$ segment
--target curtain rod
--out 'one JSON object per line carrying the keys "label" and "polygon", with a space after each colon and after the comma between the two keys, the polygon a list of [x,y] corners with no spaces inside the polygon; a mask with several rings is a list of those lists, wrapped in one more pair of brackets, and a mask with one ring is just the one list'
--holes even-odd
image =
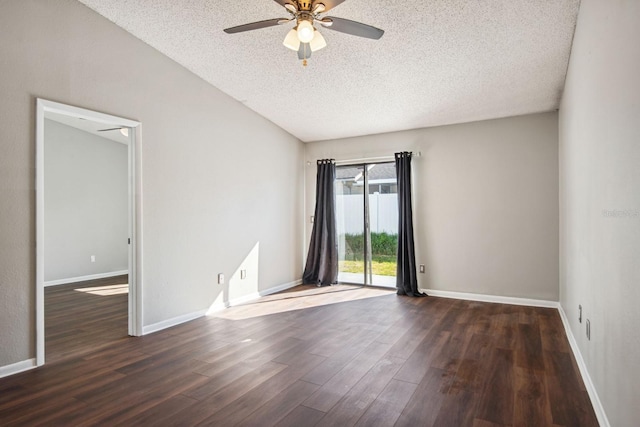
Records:
{"label": "curtain rod", "polygon": [[391,162],[395,160],[394,156],[392,155],[390,156],[372,157],[366,158],[346,159],[336,160],[336,165],[352,164],[357,163],[361,163],[384,162]]}
{"label": "curtain rod", "polygon": [[[336,160],[335,163],[337,165],[356,164],[361,163],[387,162],[392,162],[396,160],[393,154],[388,156],[372,157]],[[412,157],[421,157],[421,152],[412,152]],[[307,161],[307,165],[311,165],[312,163],[311,161]],[[318,159],[314,160],[317,162]]]}

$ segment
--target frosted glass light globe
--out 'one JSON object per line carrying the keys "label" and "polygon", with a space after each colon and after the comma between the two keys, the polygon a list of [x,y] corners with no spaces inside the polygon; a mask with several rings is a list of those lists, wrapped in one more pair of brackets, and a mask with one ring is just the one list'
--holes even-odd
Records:
{"label": "frosted glass light globe", "polygon": [[292,50],[297,52],[299,49],[300,45],[300,41],[298,38],[297,33],[295,29],[291,29],[288,33],[283,43],[286,47]]}
{"label": "frosted glass light globe", "polygon": [[303,20],[298,23],[297,30],[298,39],[303,43],[309,43],[313,39],[314,35],[314,29],[311,23],[307,20]]}

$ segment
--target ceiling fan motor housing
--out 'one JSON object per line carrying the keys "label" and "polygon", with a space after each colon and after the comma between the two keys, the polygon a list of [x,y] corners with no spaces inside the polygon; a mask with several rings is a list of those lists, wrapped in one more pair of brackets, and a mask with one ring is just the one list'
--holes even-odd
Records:
{"label": "ceiling fan motor housing", "polygon": [[296,18],[298,23],[301,21],[306,20],[312,23],[313,23],[314,19],[313,15],[311,13],[305,12],[299,12]]}
{"label": "ceiling fan motor housing", "polygon": [[312,9],[313,1],[307,1],[301,0],[303,1],[296,1],[298,8],[299,11],[309,11]]}

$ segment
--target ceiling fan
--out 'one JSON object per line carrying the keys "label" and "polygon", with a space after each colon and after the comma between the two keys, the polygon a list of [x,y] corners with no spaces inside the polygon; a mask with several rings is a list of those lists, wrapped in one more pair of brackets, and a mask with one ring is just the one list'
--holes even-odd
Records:
{"label": "ceiling fan", "polygon": [[342,18],[326,16],[322,17],[320,15],[332,9],[346,0],[274,0],[279,4],[284,7],[289,14],[289,18],[277,18],[250,23],[224,29],[226,33],[231,34],[259,29],[284,24],[295,21],[296,26],[290,30],[283,42],[284,46],[298,52],[298,58],[303,61],[303,65],[306,66],[311,53],[326,47],[326,40],[314,26],[315,23],[332,30],[361,37],[379,40],[385,32],[383,30],[358,22]]}
{"label": "ceiling fan", "polygon": [[119,130],[122,135],[126,137],[128,137],[129,133],[129,128],[127,127],[114,127],[116,128],[98,129],[97,132],[101,132],[110,131]]}

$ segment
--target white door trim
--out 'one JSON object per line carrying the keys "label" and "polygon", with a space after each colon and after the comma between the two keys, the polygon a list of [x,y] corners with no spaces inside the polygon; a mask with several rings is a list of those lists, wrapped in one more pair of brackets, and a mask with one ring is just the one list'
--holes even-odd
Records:
{"label": "white door trim", "polygon": [[142,282],[141,229],[141,212],[142,208],[141,193],[140,142],[141,134],[141,123],[131,120],[47,100],[38,98],[37,103],[36,126],[36,363],[38,367],[45,363],[44,283],[44,121],[46,112],[51,112],[98,122],[113,127],[124,126],[130,128],[129,137],[128,166],[129,218],[129,234],[131,241],[129,248],[129,284],[128,331],[129,335],[136,336],[142,335],[142,297],[141,286]]}

